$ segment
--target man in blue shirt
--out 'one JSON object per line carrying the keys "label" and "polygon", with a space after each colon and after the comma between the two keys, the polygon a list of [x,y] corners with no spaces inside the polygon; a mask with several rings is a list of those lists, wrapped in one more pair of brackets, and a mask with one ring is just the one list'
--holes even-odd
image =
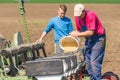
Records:
{"label": "man in blue shirt", "polygon": [[48,33],[50,31],[53,29],[54,29],[54,35],[55,49],[55,53],[61,53],[64,51],[60,48],[59,43],[59,41],[62,37],[70,35],[68,34],[73,31],[73,27],[71,19],[65,16],[66,12],[67,12],[67,8],[66,5],[62,4],[59,6],[58,12],[58,16],[54,17],[51,19],[50,20],[48,24],[43,32],[41,36],[37,41],[38,42],[42,41],[42,40]]}

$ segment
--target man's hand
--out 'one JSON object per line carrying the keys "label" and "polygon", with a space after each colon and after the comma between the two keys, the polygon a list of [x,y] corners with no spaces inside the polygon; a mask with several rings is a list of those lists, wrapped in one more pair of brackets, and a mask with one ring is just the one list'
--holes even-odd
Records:
{"label": "man's hand", "polygon": [[88,37],[93,35],[94,33],[94,31],[92,30],[88,30],[83,32],[75,31],[71,32],[70,35],[74,37],[79,37],[77,36],[82,37]]}
{"label": "man's hand", "polygon": [[41,42],[46,35],[46,32],[43,32],[41,36],[36,42]]}
{"label": "man's hand", "polygon": [[74,37],[78,37],[80,32],[78,31],[73,31],[69,34]]}

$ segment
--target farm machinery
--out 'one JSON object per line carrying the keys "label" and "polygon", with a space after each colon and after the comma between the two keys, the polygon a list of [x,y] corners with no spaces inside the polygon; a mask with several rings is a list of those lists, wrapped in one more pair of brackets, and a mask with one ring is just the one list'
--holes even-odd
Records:
{"label": "farm machinery", "polygon": [[[81,66],[85,64],[83,62],[80,57],[79,55],[79,60],[78,57],[74,54],[77,52],[70,52],[66,53],[56,54],[53,55],[48,57],[46,54],[44,46],[45,44],[44,42],[36,43],[20,44],[20,40],[22,40],[20,34],[21,33],[17,33],[18,37],[17,35],[16,43],[20,45],[15,46],[16,44],[15,42],[13,47],[12,45],[11,47],[11,43],[7,41],[4,38],[3,43],[1,39],[1,45],[2,47],[0,51],[0,80],[71,80],[75,79],[78,80],[80,75],[82,75],[78,71],[79,70],[81,71],[83,67]],[[87,77],[82,80],[89,80],[89,77]],[[41,57],[40,53],[41,53],[45,56],[43,57]],[[78,66],[78,60],[80,61],[80,64]],[[80,77],[83,78],[82,76]],[[30,54],[32,55],[29,55]]]}
{"label": "farm machinery", "polygon": [[[1,44],[0,57],[0,80],[33,80],[33,79],[25,75],[25,68],[24,66],[26,65],[24,65],[26,61],[33,60],[34,60],[38,57],[40,57],[39,52],[41,49],[43,53],[46,58],[46,55],[44,47],[45,44],[43,43],[35,43],[23,44],[18,46],[15,44],[13,44],[17,46],[9,46],[12,44],[4,39],[3,41],[1,40]],[[17,37],[19,40],[15,42],[17,42],[19,44],[21,43],[19,42],[18,41],[20,40],[21,36],[20,38],[19,32],[18,34],[19,36]],[[31,54],[31,55],[28,54],[32,53]],[[0,40],[1,39],[2,39],[1,37]]]}
{"label": "farm machinery", "polygon": [[[33,43],[21,44],[17,46],[15,46],[9,47],[8,44],[10,45],[10,43],[6,41],[5,40],[4,49],[3,47],[0,51],[0,80],[90,80],[90,78],[85,69],[85,65],[84,54],[83,55],[84,51],[85,50],[80,48],[76,50],[78,51],[71,51],[59,54],[54,54],[50,56],[47,56],[46,53],[44,46],[46,44],[43,42],[37,42]],[[107,72],[103,77],[104,79],[113,80],[119,80],[119,79],[116,75],[111,72]],[[73,40],[67,40],[67,42],[71,42]],[[41,52],[44,56],[42,58],[41,54]],[[20,35],[17,40],[19,41]],[[75,44],[72,46],[76,46]],[[70,50],[72,50],[71,48]],[[29,55],[30,54],[32,55]]]}

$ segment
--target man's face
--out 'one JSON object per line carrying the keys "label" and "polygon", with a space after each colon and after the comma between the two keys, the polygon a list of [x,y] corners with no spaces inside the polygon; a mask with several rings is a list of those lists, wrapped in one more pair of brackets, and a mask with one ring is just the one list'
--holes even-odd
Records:
{"label": "man's face", "polygon": [[66,13],[60,8],[59,8],[58,12],[58,16],[61,18],[63,18],[64,17]]}
{"label": "man's face", "polygon": [[80,14],[79,18],[82,19],[85,17],[85,11],[83,11],[81,15]]}

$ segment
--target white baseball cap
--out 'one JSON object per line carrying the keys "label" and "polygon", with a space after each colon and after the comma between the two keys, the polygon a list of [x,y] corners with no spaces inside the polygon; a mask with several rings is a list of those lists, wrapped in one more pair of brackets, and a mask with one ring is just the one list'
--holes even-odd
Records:
{"label": "white baseball cap", "polygon": [[85,8],[86,7],[82,4],[76,4],[74,7],[74,16],[79,16],[83,13],[82,12]]}

